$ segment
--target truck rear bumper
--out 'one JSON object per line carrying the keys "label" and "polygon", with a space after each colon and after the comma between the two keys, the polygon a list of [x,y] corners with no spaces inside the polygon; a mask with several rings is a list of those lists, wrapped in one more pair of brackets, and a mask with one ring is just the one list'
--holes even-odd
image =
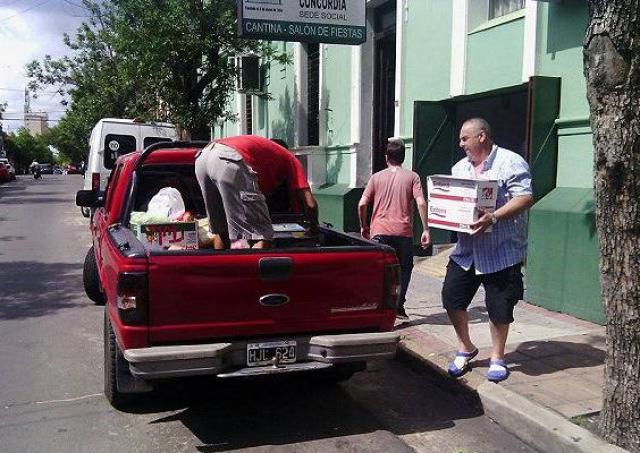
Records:
{"label": "truck rear bumper", "polygon": [[[247,367],[247,341],[195,345],[161,346],[124,350],[124,357],[129,363],[130,370],[133,376],[143,379],[152,379],[204,375],[216,375],[223,377],[246,375],[273,374],[329,368],[335,364],[340,364],[394,358],[400,335],[396,332],[382,332],[380,333],[366,333],[284,338],[296,341],[296,362],[291,364],[281,364],[253,367]],[[283,339],[259,341],[277,341]]]}

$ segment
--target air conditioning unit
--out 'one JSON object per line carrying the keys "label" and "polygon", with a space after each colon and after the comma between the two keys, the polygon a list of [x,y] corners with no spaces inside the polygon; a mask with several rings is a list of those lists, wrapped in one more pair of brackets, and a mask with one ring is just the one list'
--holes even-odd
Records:
{"label": "air conditioning unit", "polygon": [[238,77],[238,92],[249,94],[259,94],[263,93],[260,60],[259,56],[252,55],[243,56],[237,57]]}

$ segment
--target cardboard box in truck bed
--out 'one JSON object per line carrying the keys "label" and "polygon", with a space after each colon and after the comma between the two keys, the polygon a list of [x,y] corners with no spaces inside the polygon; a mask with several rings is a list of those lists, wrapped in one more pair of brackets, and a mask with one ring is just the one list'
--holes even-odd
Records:
{"label": "cardboard box in truck bed", "polygon": [[188,250],[198,249],[198,238],[196,222],[172,222],[170,223],[165,223],[131,224],[131,228],[142,243],[150,250],[165,250],[172,246],[176,246]]}
{"label": "cardboard box in truck bed", "polygon": [[[428,177],[427,183],[428,195],[428,222],[429,226],[448,230],[468,233],[472,232],[470,225],[476,222],[481,215],[480,210],[491,212],[495,211],[497,195],[497,181],[461,178],[448,175],[433,175]],[[485,231],[491,231],[490,227]]]}

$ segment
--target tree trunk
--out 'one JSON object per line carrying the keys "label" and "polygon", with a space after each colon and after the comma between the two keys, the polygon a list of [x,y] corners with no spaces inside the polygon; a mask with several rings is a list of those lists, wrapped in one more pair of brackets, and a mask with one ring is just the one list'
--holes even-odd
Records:
{"label": "tree trunk", "polygon": [[590,20],[584,43],[584,72],[587,82],[587,95],[590,107],[594,149],[596,220],[601,252],[600,264],[602,296],[606,317],[607,349],[606,353],[603,408],[600,417],[600,434],[610,442],[636,452],[640,452],[640,70],[640,8],[638,0],[589,0]]}

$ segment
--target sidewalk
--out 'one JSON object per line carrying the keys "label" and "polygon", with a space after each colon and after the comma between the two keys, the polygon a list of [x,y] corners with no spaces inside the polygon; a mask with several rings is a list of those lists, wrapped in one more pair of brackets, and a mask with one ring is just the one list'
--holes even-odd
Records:
{"label": "sidewalk", "polygon": [[[484,306],[484,293],[481,287],[469,310],[471,338],[481,351],[472,363],[472,370],[458,380],[460,384],[478,393],[486,414],[522,439],[542,451],[623,451],[607,444],[585,429],[570,422],[570,418],[592,414],[600,410],[603,379],[605,336],[604,327],[522,302],[517,304],[507,344],[506,359],[512,375],[500,384],[489,383],[485,377],[491,350],[491,341],[486,310]],[[455,333],[441,304],[440,293],[450,249],[428,258],[417,258],[405,306],[411,321],[397,324],[396,328],[402,335],[400,354],[414,358],[448,377],[446,370],[457,349]]]}

